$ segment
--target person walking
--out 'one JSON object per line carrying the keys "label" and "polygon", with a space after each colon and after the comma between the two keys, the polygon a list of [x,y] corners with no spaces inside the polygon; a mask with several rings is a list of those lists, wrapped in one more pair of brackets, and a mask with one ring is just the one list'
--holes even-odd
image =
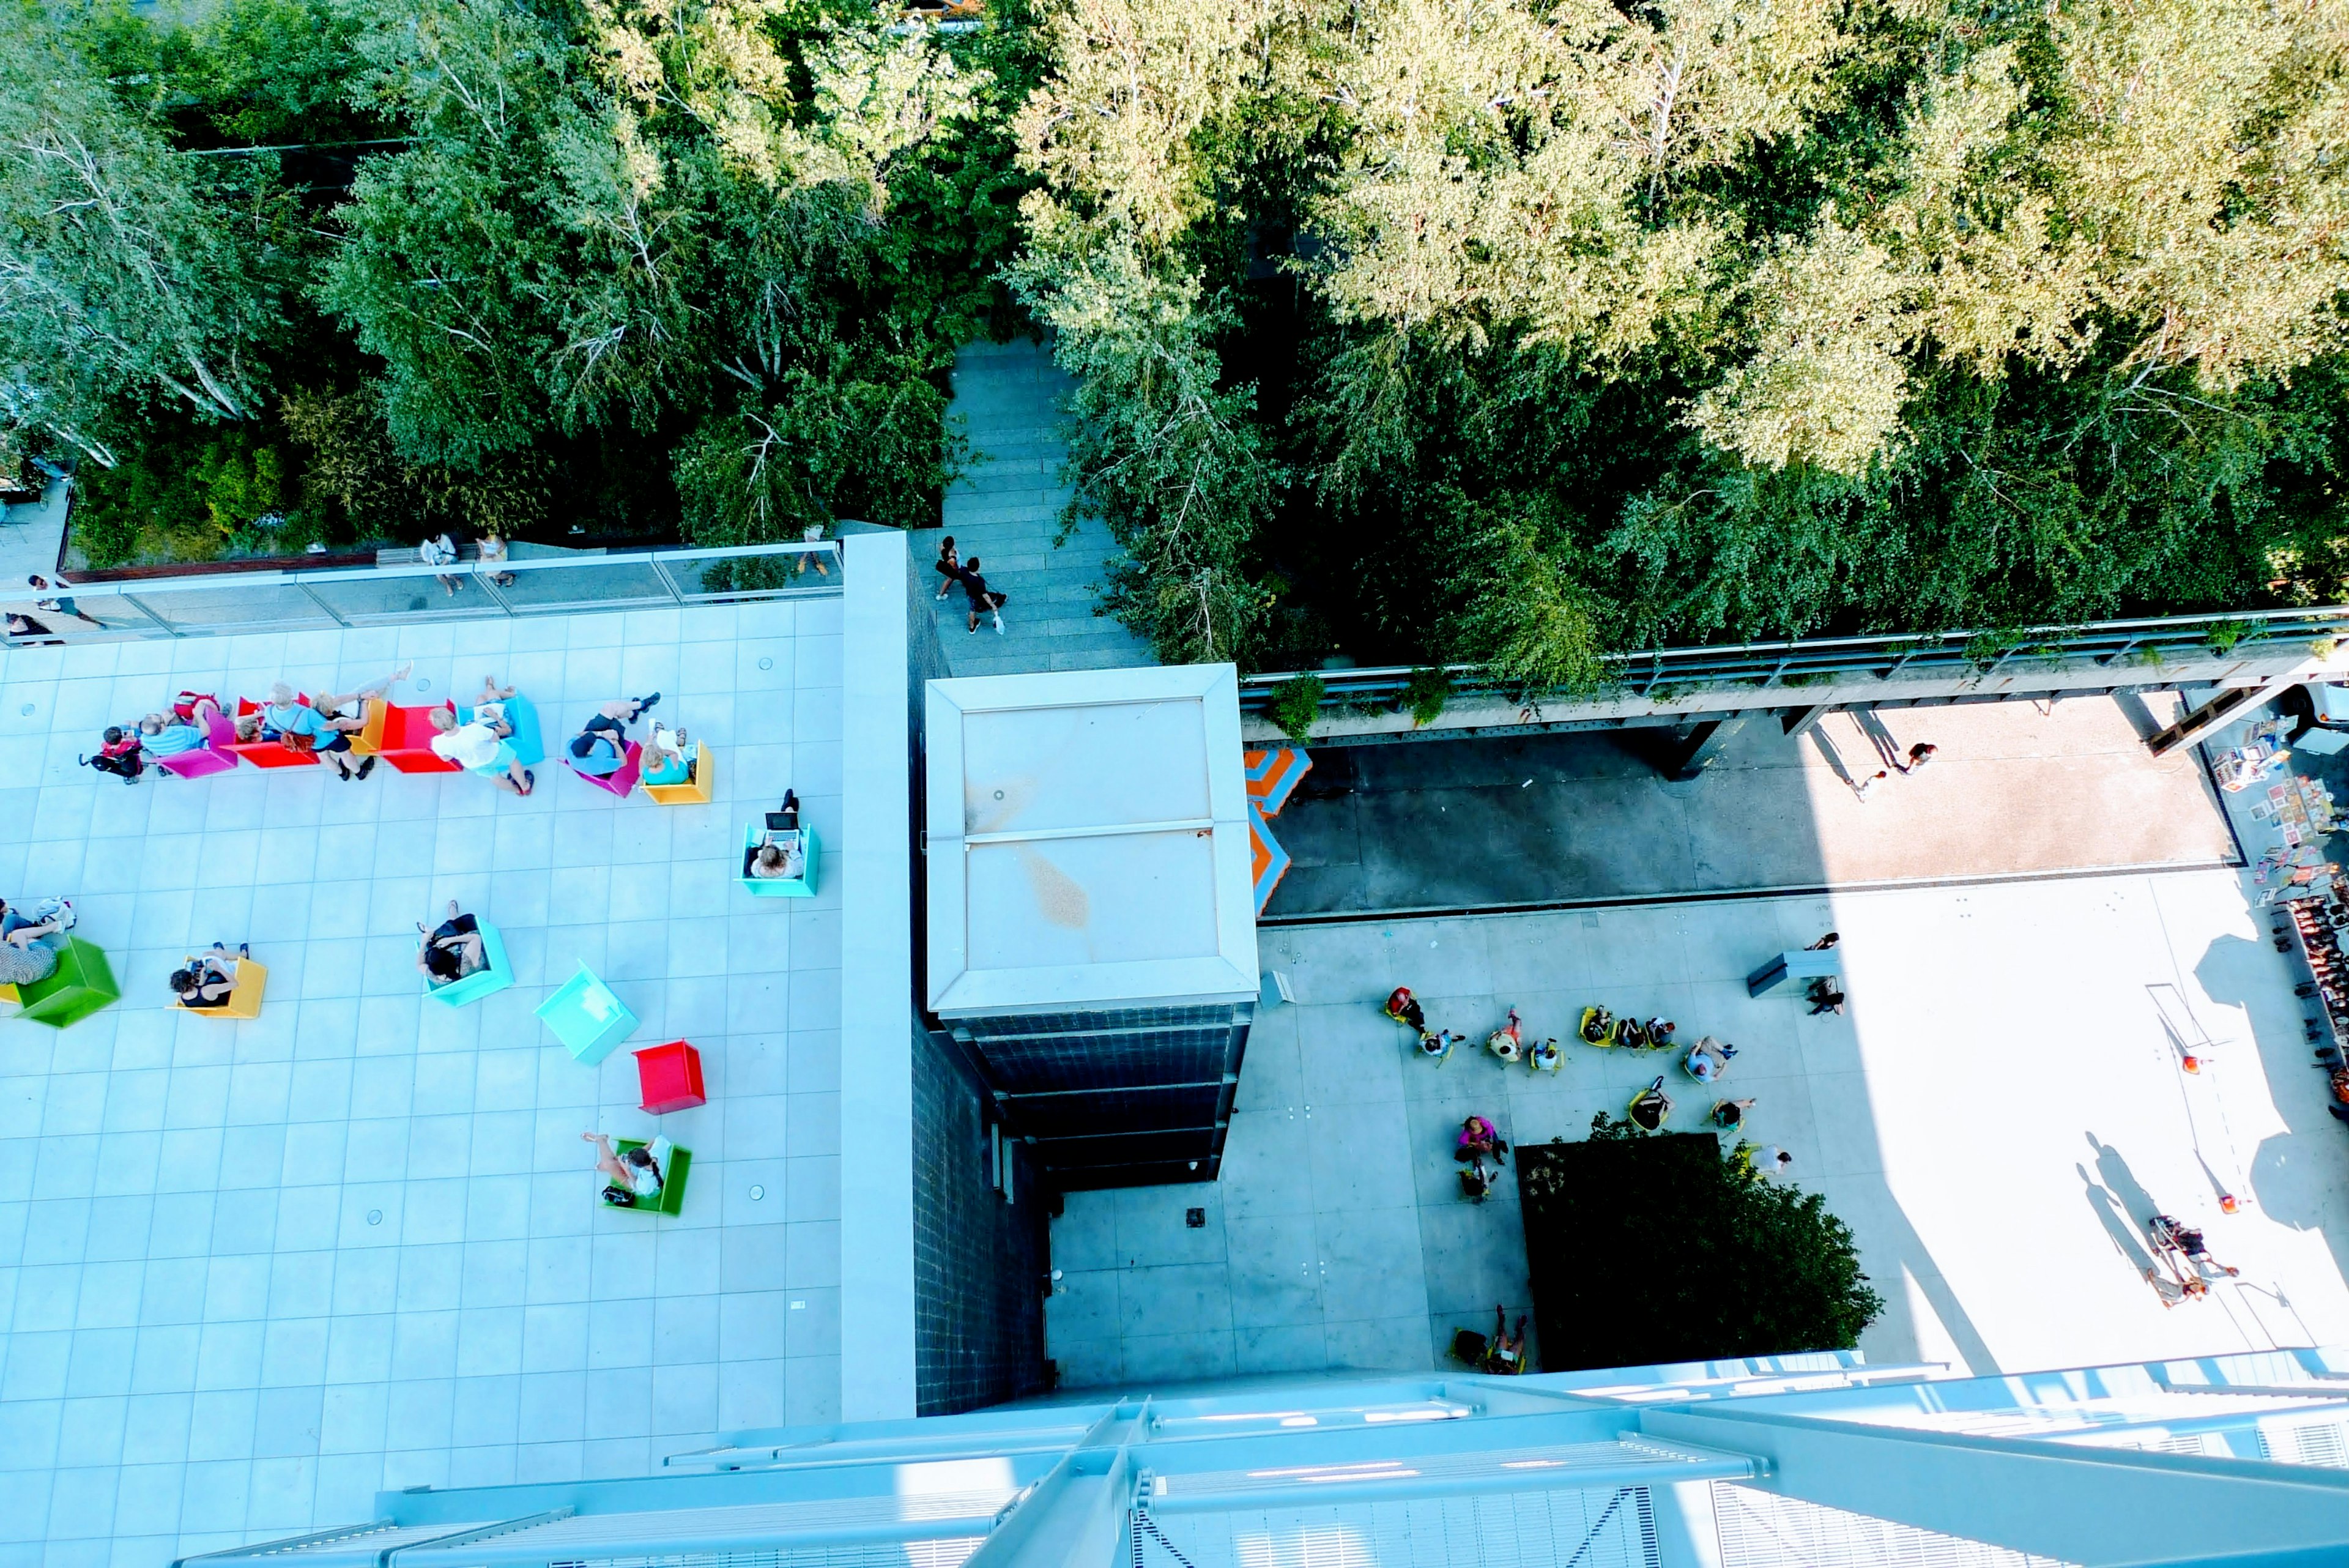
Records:
{"label": "person walking", "polygon": [[1911,774],[1924,768],[1937,753],[1938,748],[1933,743],[1920,742],[1909,748],[1907,764],[1895,763],[1903,774]]}
{"label": "person walking", "polygon": [[1863,805],[1867,803],[1869,794],[1876,784],[1888,779],[1890,775],[1887,770],[1879,769],[1874,773],[1860,779],[1852,785],[1857,799]]}
{"label": "person walking", "polygon": [[104,624],[101,620],[79,611],[74,599],[56,593],[49,580],[36,573],[28,577],[28,583],[35,589],[49,596],[36,602],[36,608],[73,618],[103,629]]}
{"label": "person walking", "polygon": [[969,607],[967,631],[973,634],[978,630],[981,613],[992,615],[995,630],[1000,635],[1006,631],[1000,613],[1001,606],[1008,601],[1008,595],[991,590],[980,572],[981,559],[974,555],[957,575],[968,597]]}
{"label": "person walking", "polygon": [[946,535],[941,539],[935,567],[943,579],[935,598],[943,600],[961,579],[962,567],[956,542],[952,535]]}

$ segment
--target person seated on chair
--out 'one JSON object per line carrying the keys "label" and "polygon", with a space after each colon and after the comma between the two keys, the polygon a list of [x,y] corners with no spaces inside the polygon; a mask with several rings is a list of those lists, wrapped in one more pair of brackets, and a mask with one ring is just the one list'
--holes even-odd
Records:
{"label": "person seated on chair", "polygon": [[423,938],[417,957],[417,967],[435,987],[450,983],[489,969],[490,962],[475,916],[461,914],[454,899],[448,904],[449,917],[437,928],[428,931],[420,921],[417,926]]}
{"label": "person seated on chair", "polygon": [[627,742],[626,728],[658,701],[661,694],[657,691],[645,699],[616,701],[603,704],[567,744],[573,769],[585,775],[605,777],[616,773],[625,765]]}
{"label": "person seated on chair", "polygon": [[520,763],[517,752],[489,723],[479,720],[460,724],[454,710],[444,706],[432,709],[429,722],[437,732],[429,744],[434,753],[470,772],[492,776],[498,786],[520,796],[529,796],[534,786],[534,775]]}
{"label": "person seated on chair", "polygon": [[1663,1077],[1658,1076],[1648,1088],[1633,1099],[1629,1109],[1630,1119],[1642,1130],[1652,1133],[1660,1130],[1672,1107],[1672,1102],[1663,1091]]}
{"label": "person seated on chair", "polygon": [[516,689],[510,685],[500,685],[493,677],[485,675],[481,692],[471,706],[458,705],[455,717],[459,724],[481,723],[488,727],[502,739],[511,738],[515,732],[505,706],[507,701],[516,696]]}
{"label": "person seated on chair", "polygon": [[695,759],[686,752],[687,733],[683,729],[672,729],[656,721],[643,752],[642,783],[652,785],[675,785],[692,784]]}
{"label": "person seated on chair", "polygon": [[752,855],[749,874],[754,879],[795,879],[803,875],[805,867],[804,850],[793,834],[788,843],[770,843],[761,846]]}
{"label": "person seated on chair", "polygon": [[169,983],[181,1007],[195,1009],[224,1008],[232,999],[236,979],[235,956],[249,956],[249,946],[241,943],[236,955],[231,955],[224,944],[216,941],[209,951],[191,959],[185,967],[169,976]]}
{"label": "person seated on chair", "polygon": [[1498,1375],[1516,1375],[1525,1372],[1526,1328],[1526,1318],[1522,1314],[1517,1321],[1514,1336],[1509,1333],[1505,1308],[1496,1306],[1496,1329],[1486,1351],[1485,1370]]}
{"label": "person seated on chair", "polygon": [[1776,1178],[1787,1173],[1793,1162],[1793,1156],[1777,1146],[1773,1145],[1746,1150],[1744,1161],[1756,1177],[1764,1179]]}
{"label": "person seated on chair", "polygon": [[1752,1098],[1736,1100],[1726,1100],[1716,1102],[1709,1116],[1715,1126],[1726,1130],[1734,1129],[1742,1124],[1745,1111],[1751,1108],[1754,1102]]}
{"label": "person seated on chair", "polygon": [[[667,1154],[667,1139],[656,1139],[651,1146],[631,1149],[624,1155],[616,1154],[609,1137],[601,1132],[582,1132],[582,1138],[596,1148],[596,1170],[605,1179],[605,1199],[626,1208],[657,1199],[665,1181],[665,1173],[654,1150]],[[625,1195],[626,1201],[622,1203],[614,1194]]]}
{"label": "person seated on chair", "polygon": [[364,777],[374,769],[375,757],[368,756],[355,765],[350,755],[352,745],[347,732],[315,708],[299,701],[290,685],[281,680],[272,685],[269,701],[261,714],[264,732],[273,732],[293,750],[311,752],[334,769],[345,781]]}
{"label": "person seated on chair", "polygon": [[47,907],[36,907],[28,913],[11,906],[4,899],[0,899],[0,940],[22,949],[27,947],[37,939],[60,933],[68,928],[70,905],[64,899],[52,900]]}
{"label": "person seated on chair", "polygon": [[1714,1082],[1724,1073],[1730,1058],[1737,1053],[1735,1047],[1707,1035],[1701,1037],[1684,1057],[1684,1070],[1693,1078],[1702,1083]]}
{"label": "person seated on chair", "polygon": [[366,719],[364,704],[368,701],[386,700],[394,685],[408,679],[413,668],[411,663],[404,665],[385,678],[361,686],[347,693],[322,695],[312,698],[310,706],[336,729],[348,734],[364,729]]}
{"label": "person seated on chair", "polygon": [[202,747],[208,739],[205,731],[191,722],[182,721],[171,714],[151,713],[141,719],[137,729],[142,750],[150,756],[160,758],[181,754]]}

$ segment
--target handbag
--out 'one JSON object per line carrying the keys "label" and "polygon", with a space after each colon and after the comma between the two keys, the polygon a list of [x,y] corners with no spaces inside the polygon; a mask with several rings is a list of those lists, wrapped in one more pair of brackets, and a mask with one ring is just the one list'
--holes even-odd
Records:
{"label": "handbag", "polygon": [[313,732],[287,731],[280,733],[281,743],[288,750],[299,753],[310,753],[316,752],[316,737]]}
{"label": "handbag", "polygon": [[636,1197],[633,1192],[615,1185],[606,1185],[602,1190],[602,1197],[605,1202],[614,1207],[633,1208],[636,1206]]}

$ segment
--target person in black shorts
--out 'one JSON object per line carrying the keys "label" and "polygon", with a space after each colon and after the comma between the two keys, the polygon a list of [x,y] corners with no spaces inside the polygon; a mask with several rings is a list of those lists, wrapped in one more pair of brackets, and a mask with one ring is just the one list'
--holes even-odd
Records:
{"label": "person in black shorts", "polygon": [[1001,635],[1006,629],[999,612],[1002,605],[1008,601],[1008,594],[991,591],[979,571],[980,559],[974,555],[957,575],[968,598],[969,609],[967,630],[974,634],[978,628],[980,616],[984,613],[992,615],[995,630]]}

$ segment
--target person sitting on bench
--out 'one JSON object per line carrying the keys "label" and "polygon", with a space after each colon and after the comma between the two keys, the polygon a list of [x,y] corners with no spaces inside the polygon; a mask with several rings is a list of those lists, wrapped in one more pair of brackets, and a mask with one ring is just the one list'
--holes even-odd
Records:
{"label": "person sitting on bench", "polygon": [[[234,960],[223,944],[216,941],[210,950],[191,960],[186,966],[169,976],[169,983],[181,1006],[192,1009],[224,1008],[232,999],[236,977]],[[240,944],[237,955],[249,957],[249,945]]]}
{"label": "person sitting on bench", "polygon": [[603,704],[567,744],[573,770],[590,776],[605,777],[616,773],[625,765],[627,743],[626,727],[660,701],[658,691],[644,699],[616,701]]}
{"label": "person sitting on bench", "polygon": [[667,1138],[656,1138],[649,1146],[630,1149],[624,1155],[616,1153],[608,1136],[588,1130],[580,1136],[596,1148],[596,1171],[606,1182],[602,1193],[605,1201],[623,1208],[657,1201],[667,1178],[661,1162],[672,1147]]}
{"label": "person sitting on bench", "polygon": [[788,790],[779,811],[768,813],[765,840],[750,854],[746,874],[755,879],[794,879],[805,874],[805,849],[799,829],[799,804],[794,791]]}
{"label": "person sitting on bench", "polygon": [[489,961],[475,916],[460,913],[456,900],[449,901],[449,918],[429,932],[420,921],[417,926],[423,938],[417,957],[417,967],[434,986],[450,983],[489,968]]}

